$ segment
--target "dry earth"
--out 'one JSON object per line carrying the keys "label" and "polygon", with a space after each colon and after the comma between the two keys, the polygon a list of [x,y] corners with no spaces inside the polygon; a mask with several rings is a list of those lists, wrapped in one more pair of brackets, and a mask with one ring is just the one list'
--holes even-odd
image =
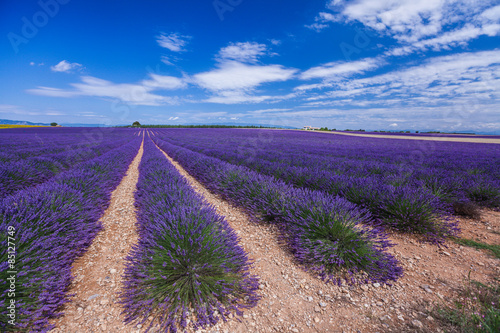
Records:
{"label": "dry earth", "polygon": [[51,322],[57,327],[51,331],[55,333],[98,332],[140,332],[139,329],[124,325],[121,305],[117,303],[119,291],[122,287],[122,277],[124,270],[124,260],[133,245],[137,242],[135,209],[134,204],[134,193],[139,176],[138,167],[143,154],[143,144],[119,186],[113,191],[110,204],[101,219],[104,228],[96,237],[86,253],[75,261],[72,272],[75,277],[69,292],[75,294],[71,302],[66,304],[63,310],[64,316]]}
{"label": "dry earth", "polygon": [[[433,318],[421,311],[429,308],[435,302],[446,303],[456,297],[470,271],[472,278],[485,283],[500,274],[499,262],[488,253],[447,242],[447,249],[421,243],[409,236],[395,234],[390,238],[396,245],[390,250],[401,261],[406,275],[392,286],[374,284],[359,287],[328,285],[318,278],[302,270],[295,262],[291,254],[280,244],[278,231],[271,225],[253,223],[244,211],[210,193],[178,164],[165,154],[198,193],[202,194],[211,205],[215,206],[219,214],[225,216],[231,226],[241,237],[241,244],[254,262],[251,273],[260,276],[260,291],[262,298],[256,307],[246,312],[241,321],[234,319],[206,331],[211,332],[359,332],[410,331],[421,330],[438,331]],[[466,235],[473,233],[481,238],[487,237],[496,244],[500,243],[500,237],[491,231],[500,232],[500,213],[488,211],[482,215],[487,219],[480,222],[463,219],[458,221]]]}
{"label": "dry earth", "polygon": [[377,138],[401,139],[414,140],[437,141],[455,142],[478,143],[483,143],[500,144],[500,139],[490,138],[485,138],[463,137],[435,137],[415,136],[395,135],[361,134],[356,133],[336,132],[331,132],[321,131],[321,133],[327,133],[337,135],[343,135],[364,137]]}
{"label": "dry earth", "polygon": [[[224,216],[241,239],[240,243],[254,262],[250,272],[260,277],[259,292],[262,298],[256,307],[245,312],[243,317],[233,318],[225,323],[220,323],[204,332],[244,333],[249,332],[441,332],[436,321],[426,313],[435,304],[447,304],[457,297],[468,275],[481,282],[487,282],[500,275],[499,261],[487,252],[470,248],[447,242],[445,248],[419,242],[410,236],[394,234],[390,238],[396,245],[390,250],[401,262],[406,274],[392,286],[383,285],[345,286],[340,287],[325,283],[315,276],[302,270],[295,262],[293,257],[279,241],[279,234],[275,227],[269,224],[253,222],[245,212],[209,192],[166,154],[165,155],[200,194]],[[104,230],[98,235],[87,253],[75,263],[73,271],[76,277],[72,290],[77,296],[66,307],[64,317],[54,321],[57,327],[53,332],[143,332],[142,326],[123,326],[120,306],[116,303],[121,284],[124,260],[132,245],[136,242],[133,194],[137,180],[137,168],[142,152],[142,147],[122,183],[113,193],[112,204],[103,216]],[[465,237],[495,244],[500,244],[500,212],[485,210],[480,221],[459,218],[459,224]]]}

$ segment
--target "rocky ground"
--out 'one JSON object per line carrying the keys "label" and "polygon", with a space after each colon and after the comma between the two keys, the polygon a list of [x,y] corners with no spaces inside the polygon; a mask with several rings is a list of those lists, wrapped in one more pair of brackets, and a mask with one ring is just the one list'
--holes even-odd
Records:
{"label": "rocky ground", "polygon": [[422,136],[410,136],[402,134],[403,135],[394,135],[372,134],[349,133],[347,132],[337,132],[339,131],[332,132],[320,131],[323,133],[327,133],[337,135],[344,135],[364,137],[375,138],[398,139],[409,140],[432,141],[458,142],[479,143],[483,143],[500,144],[500,139],[496,138],[477,138],[473,136],[463,137],[459,137],[445,136],[441,137],[437,136],[428,136],[430,137]]}
{"label": "rocky ground", "polygon": [[[295,263],[293,257],[279,241],[279,233],[273,225],[252,222],[245,212],[212,194],[166,155],[190,182],[195,190],[200,193],[225,217],[241,238],[241,244],[254,262],[251,273],[260,277],[259,291],[262,298],[256,307],[245,312],[244,317],[232,318],[227,323],[220,323],[204,332],[411,332],[440,332],[439,323],[428,313],[435,304],[448,304],[457,298],[468,277],[483,282],[487,282],[500,275],[499,261],[486,251],[462,246],[449,241],[442,247],[419,242],[411,236],[392,234],[390,238],[396,244],[390,251],[399,259],[405,270],[404,276],[391,286],[375,284],[359,286],[337,286],[326,284],[316,276],[306,272]],[[103,217],[104,229],[98,236],[87,253],[77,261],[73,270],[76,278],[71,292],[77,294],[64,310],[65,315],[53,322],[57,328],[51,332],[144,332],[142,325],[124,325],[120,316],[121,308],[117,296],[121,286],[124,258],[136,240],[133,194],[137,180],[137,168],[142,152],[142,147],[122,183],[113,194],[112,203]],[[465,238],[477,239],[490,244],[500,244],[500,213],[485,209],[480,220],[458,219]]]}
{"label": "rocky ground", "polygon": [[51,331],[55,333],[64,332],[71,333],[82,332],[140,332],[140,330],[125,326],[121,314],[122,309],[118,301],[118,295],[122,285],[122,275],[124,271],[124,260],[133,245],[137,242],[135,209],[134,204],[134,193],[139,175],[138,168],[143,152],[142,144],[139,152],[131,164],[126,175],[118,187],[113,191],[110,205],[101,218],[103,229],[96,237],[86,253],[75,261],[72,271],[75,278],[69,292],[75,295],[70,303],[65,306],[64,316],[51,322],[57,327]]}

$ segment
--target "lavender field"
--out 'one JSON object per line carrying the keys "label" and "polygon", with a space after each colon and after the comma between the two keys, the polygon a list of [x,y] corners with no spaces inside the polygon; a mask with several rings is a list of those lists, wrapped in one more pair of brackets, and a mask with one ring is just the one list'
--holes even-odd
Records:
{"label": "lavender field", "polygon": [[[135,156],[143,149],[135,195],[138,241],[131,252],[122,255],[126,265],[123,289],[119,296],[126,323],[144,323],[154,331],[171,332],[189,327],[207,328],[259,304],[259,276],[252,273],[250,255],[240,244],[241,239],[222,215],[200,195],[169,161],[165,154],[171,157],[213,194],[246,212],[253,223],[273,226],[296,265],[327,285],[346,286],[373,285],[395,285],[404,275],[404,266],[391,250],[396,244],[388,239],[392,235],[404,235],[436,249],[460,234],[457,216],[477,219],[482,210],[496,211],[500,205],[500,144],[491,144],[375,139],[298,131],[242,129],[101,129],[92,131],[76,128],[4,129],[0,134],[0,328],[4,331],[46,332],[54,328],[51,320],[62,315],[64,304],[71,302],[70,286],[74,279],[71,269],[76,259],[84,254],[102,228],[100,219],[110,203],[112,192],[120,183]],[[16,326],[8,325],[11,301],[16,303]],[[14,287],[8,281],[15,271]]]}
{"label": "lavender field", "polygon": [[500,146],[491,144],[427,142],[338,136],[330,136],[323,134],[288,131],[242,130],[182,130],[158,131],[157,138],[177,146],[236,165],[279,179],[298,188],[306,188],[341,197],[369,211],[376,225],[387,226],[398,230],[419,233],[434,241],[455,233],[453,224],[439,222],[443,217],[455,214],[474,214],[473,209],[463,209],[475,206],[498,207],[500,200]]}

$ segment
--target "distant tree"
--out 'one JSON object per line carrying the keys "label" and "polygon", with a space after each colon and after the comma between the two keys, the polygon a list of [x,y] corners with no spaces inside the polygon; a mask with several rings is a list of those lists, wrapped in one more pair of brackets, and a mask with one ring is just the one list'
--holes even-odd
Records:
{"label": "distant tree", "polygon": [[142,125],[137,121],[136,121],[131,125],[134,127],[139,127]]}
{"label": "distant tree", "polygon": [[53,127],[54,127],[58,125],[58,123],[54,122],[53,122],[49,125]]}
{"label": "distant tree", "polygon": [[419,131],[415,131],[415,133],[419,133]]}
{"label": "distant tree", "polygon": [[321,127],[320,130],[323,131],[329,131],[328,127]]}

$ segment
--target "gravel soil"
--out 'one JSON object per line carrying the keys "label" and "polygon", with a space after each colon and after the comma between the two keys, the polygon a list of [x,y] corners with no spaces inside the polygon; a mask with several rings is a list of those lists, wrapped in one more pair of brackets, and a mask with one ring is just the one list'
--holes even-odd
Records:
{"label": "gravel soil", "polygon": [[[211,193],[192,177],[176,162],[165,154],[192,186],[199,193],[225,217],[241,239],[240,243],[249,254],[254,263],[251,273],[260,276],[260,294],[262,298],[256,307],[247,311],[242,318],[236,318],[211,328],[207,332],[241,333],[248,332],[391,332],[440,331],[432,317],[427,314],[434,304],[449,304],[463,286],[470,272],[470,277],[481,282],[491,281],[494,276],[500,275],[499,261],[486,251],[461,246],[449,241],[443,247],[422,243],[411,236],[392,234],[390,238],[396,245],[389,250],[401,261],[405,271],[404,276],[391,286],[378,284],[340,287],[325,283],[318,277],[304,271],[295,261],[284,245],[279,243],[279,232],[273,225],[252,222],[246,212]],[[482,239],[486,238],[496,244],[500,243],[499,235],[493,232],[500,232],[500,212],[484,211],[482,221],[459,219],[459,224],[466,236],[473,234]]]}
{"label": "gravel soil", "polygon": [[420,140],[431,141],[461,142],[472,143],[485,143],[500,144],[500,139],[492,138],[485,138],[463,137],[428,137],[420,136],[416,137],[412,136],[396,135],[360,134],[356,133],[336,132],[317,131],[323,133],[328,133],[336,135],[343,135],[354,136],[375,138],[396,139]]}
{"label": "gravel soil", "polygon": [[[165,154],[198,193],[202,194],[208,203],[216,208],[218,213],[224,216],[239,236],[241,244],[253,262],[251,273],[260,277],[259,293],[263,297],[255,308],[246,311],[242,317],[233,318],[201,332],[241,333],[254,332],[441,332],[436,320],[428,314],[435,304],[451,304],[465,284],[468,277],[485,283],[500,275],[499,261],[487,251],[462,246],[449,241],[442,247],[420,242],[412,236],[391,233],[390,238],[396,245],[389,250],[400,260],[405,272],[404,276],[391,286],[375,284],[358,286],[337,286],[325,283],[316,276],[304,271],[295,261],[284,244],[280,244],[278,230],[272,225],[254,222],[246,212],[211,193],[185,171],[181,166]],[[137,239],[135,232],[134,192],[138,175],[138,166],[142,153],[142,146],[126,177],[113,193],[111,204],[102,219],[105,228],[96,238],[88,252],[75,263],[73,271],[76,277],[70,292],[77,294],[64,310],[65,316],[53,321],[57,328],[51,332],[144,332],[143,326],[123,325],[120,305],[116,303],[124,267],[124,259]],[[458,219],[464,237],[492,244],[500,244],[500,213],[483,209],[481,220]]]}
{"label": "gravel soil", "polygon": [[96,332],[140,332],[140,329],[123,325],[122,306],[117,303],[119,292],[122,287],[122,276],[125,267],[124,260],[133,245],[137,242],[135,209],[134,204],[134,193],[139,175],[138,168],[143,152],[143,145],[140,149],[119,186],[113,191],[110,204],[101,219],[104,228],[96,237],[86,253],[75,261],[72,271],[75,278],[70,288],[69,292],[75,295],[63,310],[64,316],[51,322],[57,327],[50,331],[55,333]]}

